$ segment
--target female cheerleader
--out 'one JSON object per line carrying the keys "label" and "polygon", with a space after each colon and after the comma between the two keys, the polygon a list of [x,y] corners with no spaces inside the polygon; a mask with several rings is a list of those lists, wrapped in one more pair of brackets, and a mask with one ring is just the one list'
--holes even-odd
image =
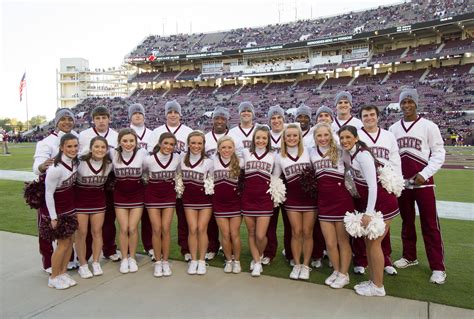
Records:
{"label": "female cheerleader", "polygon": [[156,258],[154,269],[154,277],[171,276],[172,273],[168,259],[169,255],[171,238],[170,233],[171,223],[174,209],[176,205],[175,177],[180,161],[179,155],[174,153],[174,149],[176,145],[176,138],[171,132],[165,132],[160,135],[159,140],[150,155],[145,160],[145,169],[148,173],[148,183],[145,192],[145,204],[150,218],[152,229],[152,243]]}
{"label": "female cheerleader", "polygon": [[275,161],[275,155],[271,152],[270,137],[270,129],[266,126],[258,126],[255,130],[252,139],[250,149],[244,149],[243,153],[244,167],[245,172],[244,179],[244,188],[242,198],[242,214],[247,225],[249,245],[253,259],[250,265],[250,269],[254,277],[260,276],[263,270],[261,261],[267,242],[266,234],[273,211],[273,203],[270,194],[267,193],[270,183]]}
{"label": "female cheerleader", "polygon": [[[307,193],[303,190],[301,182],[301,177],[305,170],[311,166],[309,152],[304,148],[302,134],[298,124],[292,123],[287,126],[283,131],[283,135],[280,152],[276,159],[274,175],[279,175],[282,171],[287,181],[287,186],[286,200],[284,204],[291,227],[292,231],[291,242],[291,248],[293,257],[295,264],[289,276],[292,279],[297,279],[308,280],[310,276],[310,265],[313,247],[313,231],[316,214],[316,201]],[[303,264],[301,264],[301,256],[303,253]]]}
{"label": "female cheerleader", "polygon": [[224,272],[229,273],[241,273],[240,259],[241,245],[240,236],[241,214],[241,200],[237,190],[238,186],[238,181],[242,164],[236,154],[235,144],[232,138],[228,136],[222,136],[217,143],[217,154],[213,157],[214,167],[214,180],[215,186],[213,200],[214,215],[218,224],[222,238],[222,244],[226,262],[225,260]]}
{"label": "female cheerleader", "polygon": [[113,157],[114,172],[116,177],[114,196],[114,203],[116,216],[120,226],[120,231],[119,236],[122,259],[120,266],[120,272],[124,274],[138,271],[138,267],[135,256],[138,240],[138,233],[137,228],[142,214],[144,202],[144,187],[141,178],[142,178],[143,164],[147,154],[146,150],[138,148],[137,142],[138,138],[134,130],[129,128],[125,128],[120,131],[118,135],[118,146]]}
{"label": "female cheerleader", "polygon": [[204,134],[200,131],[194,131],[188,135],[187,142],[188,148],[187,152],[181,161],[180,165],[184,187],[184,191],[182,197],[185,214],[188,226],[188,244],[191,255],[191,260],[189,263],[187,272],[191,275],[196,274],[202,275],[206,274],[206,270],[205,256],[208,246],[208,242],[207,229],[209,221],[212,216],[212,201],[211,196],[205,194],[205,180],[208,176],[212,176],[213,162],[205,156],[205,139]]}
{"label": "female cheerleader", "polygon": [[333,273],[325,280],[325,284],[333,288],[341,288],[349,283],[349,278],[348,271],[352,256],[349,234],[346,232],[343,221],[345,213],[354,211],[354,206],[352,198],[350,194],[344,186],[344,166],[342,161],[341,152],[337,146],[330,124],[326,123],[319,123],[315,126],[314,133],[314,139],[316,147],[311,150],[310,154],[312,163],[315,170],[318,186],[318,198],[319,220],[330,260],[334,268]]}
{"label": "female cheerleader", "polygon": [[42,209],[41,214],[47,217],[42,219],[42,223],[40,226],[40,236],[48,240],[57,240],[57,246],[52,255],[52,272],[47,283],[49,287],[57,289],[65,289],[78,284],[67,273],[67,266],[72,252],[73,242],[73,235],[77,228],[77,221],[75,216],[74,193],[74,185],[76,177],[77,168],[78,138],[69,132],[60,137],[59,152],[54,159],[53,165],[48,168],[46,172],[45,185],[45,197],[46,207]]}
{"label": "female cheerleader", "polygon": [[[351,173],[353,177],[360,197],[356,202],[356,207],[359,211],[370,212],[381,211],[386,225],[384,234],[376,239],[372,240],[365,238],[365,242],[367,251],[368,265],[370,273],[370,281],[364,282],[357,285],[354,288],[357,294],[368,296],[385,296],[385,290],[383,285],[384,257],[381,246],[381,242],[389,229],[390,223],[392,218],[399,214],[397,200],[395,195],[390,194],[379,184],[377,184],[377,175],[374,157],[365,143],[359,140],[357,129],[353,126],[348,125],[341,127],[338,133],[341,144],[345,152],[345,165],[350,166]],[[370,221],[370,217],[364,215],[362,223],[365,227]]]}
{"label": "female cheerleader", "polygon": [[[76,214],[78,222],[78,229],[76,233],[75,244],[80,266],[78,272],[81,277],[85,279],[93,276],[98,276],[103,274],[99,261],[100,256],[103,244],[102,231],[106,207],[104,186],[112,168],[111,161],[108,155],[108,142],[103,136],[97,136],[91,139],[89,151],[86,155],[81,156],[78,172],[75,195],[76,209]],[[91,230],[93,241],[92,250],[93,260],[92,267],[94,272],[89,271],[88,263],[86,259],[86,239],[88,232],[89,219],[91,226]]]}

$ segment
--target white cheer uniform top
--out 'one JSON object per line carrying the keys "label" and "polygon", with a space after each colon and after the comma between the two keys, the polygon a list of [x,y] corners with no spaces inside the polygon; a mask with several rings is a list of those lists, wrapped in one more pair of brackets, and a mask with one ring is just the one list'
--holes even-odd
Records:
{"label": "white cheer uniform top", "polygon": [[129,126],[137,133],[138,137],[138,147],[147,150],[151,151],[153,148],[158,142],[158,140],[154,141],[153,139],[152,141],[152,131],[144,126],[136,126],[132,124]]}
{"label": "white cheer uniform top", "polygon": [[90,146],[90,142],[93,138],[97,136],[101,136],[106,139],[108,144],[109,150],[116,148],[118,144],[118,133],[114,130],[110,128],[104,133],[98,132],[95,127],[93,127],[82,131],[79,135],[79,154],[83,155],[88,153]]}
{"label": "white cheer uniform top", "polygon": [[148,150],[151,151],[158,141],[162,133],[169,132],[175,135],[177,142],[175,148],[175,152],[179,154],[187,151],[187,137],[193,130],[189,127],[183,124],[180,124],[176,127],[171,127],[166,124],[160,126],[153,130],[151,138],[152,141],[155,141],[155,145],[149,146]]}
{"label": "white cheer uniform top", "polygon": [[[221,137],[226,136],[229,132],[228,128],[224,133],[220,134],[216,134],[213,130],[205,134],[205,150],[207,157],[211,157],[216,154],[217,150],[217,142]],[[235,139],[234,140],[234,146],[236,147],[237,145]]]}
{"label": "white cheer uniform top", "polygon": [[88,161],[84,160],[80,160],[79,166],[77,170],[77,185],[81,187],[88,188],[101,188],[106,182],[109,174],[112,169],[112,163],[108,163],[104,169],[102,160],[98,161],[94,160],[91,157]]}
{"label": "white cheer uniform top", "polygon": [[157,153],[146,157],[144,163],[145,170],[148,172],[149,182],[155,182],[169,180],[174,180],[178,166],[180,165],[180,156],[176,153],[165,155],[158,151]]}
{"label": "white cheer uniform top", "polygon": [[255,128],[257,124],[255,124],[250,128],[242,128],[240,124],[230,129],[228,135],[232,137],[234,140],[236,147],[236,152],[240,158],[241,157],[243,156],[243,150],[245,149],[249,149],[251,145],[252,139],[254,132]]}
{"label": "white cheer uniform top", "polygon": [[364,151],[355,145],[349,152],[351,161],[351,167],[350,169],[355,183],[368,187],[368,195],[366,212],[374,212],[377,199],[377,176],[375,162],[372,156],[368,151]]}
{"label": "white cheer uniform top", "polygon": [[342,126],[346,125],[350,125],[356,127],[356,129],[360,130],[363,126],[363,125],[362,121],[356,118],[351,115],[349,119],[345,121],[344,120],[340,120],[336,117],[332,123],[331,122],[331,127],[336,134]]}
{"label": "white cheer uniform top", "polygon": [[[34,156],[33,171],[35,174],[40,175],[39,166],[45,161],[54,157],[58,154],[59,150],[59,146],[61,137],[67,133],[60,131],[58,132],[54,132],[49,135],[42,140],[37,143]],[[69,132],[76,136],[80,136],[74,131]]]}

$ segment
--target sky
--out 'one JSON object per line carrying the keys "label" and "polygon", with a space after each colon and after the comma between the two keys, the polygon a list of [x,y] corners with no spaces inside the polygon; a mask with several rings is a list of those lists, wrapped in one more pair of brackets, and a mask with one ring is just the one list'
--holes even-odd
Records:
{"label": "sky", "polygon": [[90,69],[99,68],[117,67],[122,64],[125,56],[146,37],[151,34],[165,35],[194,32],[209,32],[244,27],[251,27],[326,16],[372,8],[385,4],[401,3],[395,0],[324,0],[302,1],[296,0],[242,0],[238,1],[206,0],[202,1],[182,0],[138,0],[134,1],[116,0],[51,1],[37,0],[22,1],[8,0],[0,0],[0,38],[2,45],[0,56],[1,63],[0,72],[1,89],[0,118],[16,118],[22,121],[26,120],[25,94],[21,103],[19,99],[19,85],[22,75],[26,71],[29,118],[38,115],[44,115],[49,119],[53,118],[57,105],[56,71],[59,67],[60,58],[80,57],[89,60]]}

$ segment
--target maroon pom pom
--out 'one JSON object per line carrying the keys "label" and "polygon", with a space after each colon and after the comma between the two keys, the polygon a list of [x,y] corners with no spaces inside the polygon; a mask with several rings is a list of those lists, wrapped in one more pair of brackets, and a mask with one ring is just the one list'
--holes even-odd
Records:
{"label": "maroon pom pom", "polygon": [[245,174],[243,169],[241,169],[238,179],[237,186],[237,195],[241,197],[243,193],[244,187]]}
{"label": "maroon pom pom", "polygon": [[112,170],[108,177],[104,186],[105,191],[114,191],[116,179],[113,170]]}
{"label": "maroon pom pom", "polygon": [[29,182],[25,182],[24,191],[24,198],[26,203],[33,209],[38,209],[45,204],[45,178],[42,174],[37,182],[36,180]]}
{"label": "maroon pom pom", "polygon": [[307,166],[302,172],[300,182],[301,182],[301,186],[304,192],[308,194],[313,199],[317,198],[317,185],[316,172],[312,166]]}
{"label": "maroon pom pom", "polygon": [[51,225],[51,220],[49,216],[42,218],[39,229],[39,237],[48,241],[53,241],[57,239],[64,239],[72,236],[78,227],[78,223],[75,214],[71,215],[65,215],[67,216],[59,215],[58,220],[57,226],[54,230]]}

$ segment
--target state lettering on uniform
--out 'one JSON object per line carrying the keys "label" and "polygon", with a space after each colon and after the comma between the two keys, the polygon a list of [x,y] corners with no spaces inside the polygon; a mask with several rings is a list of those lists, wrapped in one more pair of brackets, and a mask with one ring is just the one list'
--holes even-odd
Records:
{"label": "state lettering on uniform", "polygon": [[183,179],[189,179],[199,181],[203,181],[204,179],[204,173],[192,171],[193,170],[183,170],[182,173]]}
{"label": "state lettering on uniform", "polygon": [[115,168],[115,175],[118,177],[137,176],[140,176],[141,174],[141,168],[125,167],[127,168]]}
{"label": "state lettering on uniform", "polygon": [[296,164],[286,167],[285,170],[285,176],[288,176],[302,173],[304,170],[310,166],[310,163],[298,163],[300,164]]}
{"label": "state lettering on uniform", "polygon": [[250,140],[244,140],[242,141],[244,148],[250,148],[251,146],[252,141]]}
{"label": "state lettering on uniform", "polygon": [[245,169],[248,170],[253,170],[251,169],[258,170],[262,170],[267,172],[271,174],[272,170],[272,166],[270,163],[259,161],[248,161],[245,165]]}
{"label": "state lettering on uniform", "polygon": [[374,146],[370,148],[375,157],[378,158],[389,160],[389,155],[390,151],[387,149],[383,147]]}
{"label": "state lettering on uniform", "polygon": [[77,172],[74,172],[65,180],[61,183],[61,188],[73,186],[72,185],[75,183],[77,175]]}
{"label": "state lettering on uniform", "polygon": [[397,142],[399,149],[406,148],[411,148],[415,149],[419,151],[422,151],[422,146],[421,148],[422,142],[423,141],[419,139],[414,137],[408,136],[404,137],[402,137],[398,139],[397,138]]}
{"label": "state lettering on uniform", "polygon": [[174,179],[175,177],[175,171],[160,171],[158,172],[150,172],[149,175],[151,179],[156,180],[165,180]]}
{"label": "state lettering on uniform", "polygon": [[186,151],[185,146],[186,145],[185,142],[181,141],[178,140],[175,146],[175,150],[178,154],[179,153]]}
{"label": "state lettering on uniform", "polygon": [[78,182],[78,183],[83,184],[104,184],[106,181],[108,177],[107,175],[103,176],[83,176],[79,177]]}
{"label": "state lettering on uniform", "polygon": [[334,165],[332,161],[333,160],[327,159],[324,159],[316,161],[313,163],[315,170],[317,170],[325,168],[332,168],[337,169],[337,165]]}
{"label": "state lettering on uniform", "polygon": [[215,181],[225,179],[230,179],[230,171],[228,170],[215,170],[214,173],[214,179]]}

